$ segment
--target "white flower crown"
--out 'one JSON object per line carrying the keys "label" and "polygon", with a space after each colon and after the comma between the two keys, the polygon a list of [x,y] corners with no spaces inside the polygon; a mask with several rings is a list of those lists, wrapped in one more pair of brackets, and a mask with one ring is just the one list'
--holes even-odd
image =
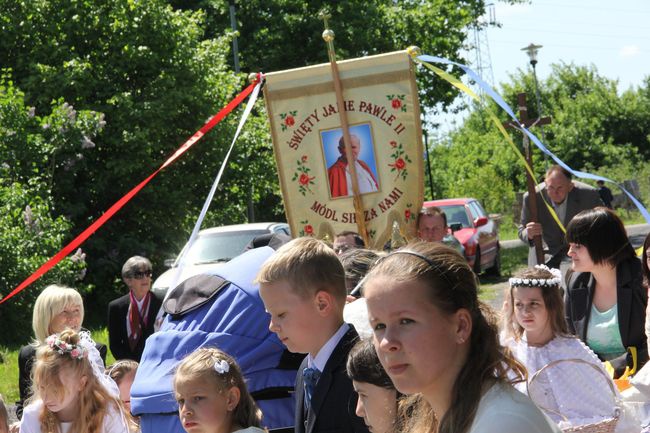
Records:
{"label": "white flower crown", "polygon": [[61,355],[67,354],[68,352],[73,359],[82,359],[87,356],[87,350],[82,346],[68,343],[59,338],[57,334],[54,334],[47,337],[46,342],[47,345]]}
{"label": "white flower crown", "polygon": [[551,278],[509,278],[509,284],[511,288],[516,287],[548,287],[559,286],[561,283],[561,270],[553,268],[549,268],[544,265],[535,265],[534,267],[535,269],[544,270],[549,272],[554,276]]}

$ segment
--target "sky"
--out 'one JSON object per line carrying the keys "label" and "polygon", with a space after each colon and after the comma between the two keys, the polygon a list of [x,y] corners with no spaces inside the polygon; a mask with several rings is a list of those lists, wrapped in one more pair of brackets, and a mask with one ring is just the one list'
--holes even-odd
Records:
{"label": "sky", "polygon": [[[492,15],[502,27],[489,27],[483,37],[488,43],[495,89],[499,89],[499,83],[510,81],[509,74],[514,74],[519,69],[529,69],[529,57],[520,49],[532,43],[542,46],[538,54],[537,74],[540,82],[550,74],[552,63],[574,63],[578,65],[595,65],[601,76],[619,80],[619,92],[641,84],[644,77],[650,75],[650,0],[533,0],[528,4],[510,5],[494,0]],[[466,58],[473,60],[476,54],[469,52]],[[442,130],[449,129],[449,125],[443,125]]]}
{"label": "sky", "polygon": [[507,81],[509,73],[528,66],[528,55],[520,49],[531,43],[544,46],[539,51],[537,69],[538,77],[542,79],[550,74],[550,64],[563,62],[584,65],[594,64],[601,75],[621,81],[619,90],[625,90],[631,85],[640,85],[644,76],[650,75],[650,0],[621,0],[617,1],[597,0],[533,0],[530,4],[509,5],[499,2],[494,3],[495,20],[503,24],[501,28],[491,28],[487,30],[493,73],[496,82]]}

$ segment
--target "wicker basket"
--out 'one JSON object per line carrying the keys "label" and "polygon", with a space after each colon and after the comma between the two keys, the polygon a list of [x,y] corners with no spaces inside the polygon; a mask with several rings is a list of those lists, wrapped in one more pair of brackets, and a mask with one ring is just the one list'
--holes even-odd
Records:
{"label": "wicker basket", "polygon": [[[614,433],[617,424],[620,416],[620,410],[616,408],[612,417],[603,419],[604,420],[594,423],[586,424],[578,426],[571,426],[561,429],[565,433]],[[616,397],[616,390],[611,380],[602,371],[599,366],[581,359],[573,358],[552,361],[533,374],[527,384],[528,395],[531,396],[530,387],[539,376],[545,371],[560,363],[571,362],[584,364],[592,368],[608,379],[607,382],[610,387],[614,401]],[[567,417],[556,411],[544,407],[536,403],[543,411],[557,415],[567,421]]]}

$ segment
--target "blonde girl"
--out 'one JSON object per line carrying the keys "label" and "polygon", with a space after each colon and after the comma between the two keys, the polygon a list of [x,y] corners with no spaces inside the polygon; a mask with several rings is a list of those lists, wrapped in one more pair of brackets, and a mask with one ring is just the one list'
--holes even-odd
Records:
{"label": "blonde girl", "polygon": [[[522,380],[525,375],[524,367],[510,356],[499,343],[497,322],[490,309],[482,304],[477,298],[477,278],[461,255],[453,249],[439,243],[420,242],[411,244],[380,259],[370,272],[363,289],[367,302],[370,323],[373,329],[373,341],[382,365],[400,393],[419,396],[404,431],[422,433],[470,433],[489,432],[512,433],[559,433],[557,426],[540,411],[528,397],[515,390],[511,384],[513,380]],[[512,381],[508,376],[510,371],[515,372]]]}
{"label": "blonde girl", "polygon": [[261,413],[248,390],[239,367],[233,358],[216,348],[201,348],[190,354],[178,365],[173,384],[179,407],[179,415],[182,426],[189,433],[197,432],[208,433],[231,433],[235,432],[256,433],[265,432],[260,427]]}
{"label": "blonde girl", "polygon": [[90,361],[98,358],[94,344],[87,333],[67,329],[58,334],[50,335],[38,349],[33,374],[33,397],[29,405],[25,408],[20,428],[20,433],[66,433],[70,432],[99,433],[128,433],[131,425],[128,415],[124,410],[116,394],[117,390],[114,384],[110,385],[102,371]]}
{"label": "blonde girl", "polygon": [[[558,269],[550,269],[542,264],[520,272],[510,279],[509,312],[506,324],[510,324],[512,337],[507,344],[516,358],[527,367],[529,377],[549,364],[553,366],[543,371],[535,382],[528,387],[523,383],[516,385],[519,390],[526,393],[530,390],[530,394],[537,404],[547,410],[547,415],[564,427],[588,424],[611,418],[615,410],[614,396],[612,392],[613,385],[596,354],[577,338],[571,335],[565,320],[564,303],[560,287],[562,275]],[[600,373],[581,360],[600,369]]]}

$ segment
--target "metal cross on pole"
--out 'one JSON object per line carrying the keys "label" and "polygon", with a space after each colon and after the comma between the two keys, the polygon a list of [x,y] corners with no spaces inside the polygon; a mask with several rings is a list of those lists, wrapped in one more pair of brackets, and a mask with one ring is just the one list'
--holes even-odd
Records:
{"label": "metal cross on pole", "polygon": [[[518,129],[520,124],[528,128],[532,126],[539,126],[551,123],[551,117],[545,117],[534,119],[529,119],[527,113],[526,93],[520,93],[517,95],[519,114],[519,124],[512,122],[503,123],[505,128]],[[530,222],[538,222],[538,213],[535,186],[536,187],[534,179],[528,171],[526,172],[528,195],[528,209],[530,217]],[[533,239],[538,264],[545,264],[541,235],[537,235]],[[532,154],[528,136],[524,133],[523,140],[524,154],[529,167],[533,170]]]}

